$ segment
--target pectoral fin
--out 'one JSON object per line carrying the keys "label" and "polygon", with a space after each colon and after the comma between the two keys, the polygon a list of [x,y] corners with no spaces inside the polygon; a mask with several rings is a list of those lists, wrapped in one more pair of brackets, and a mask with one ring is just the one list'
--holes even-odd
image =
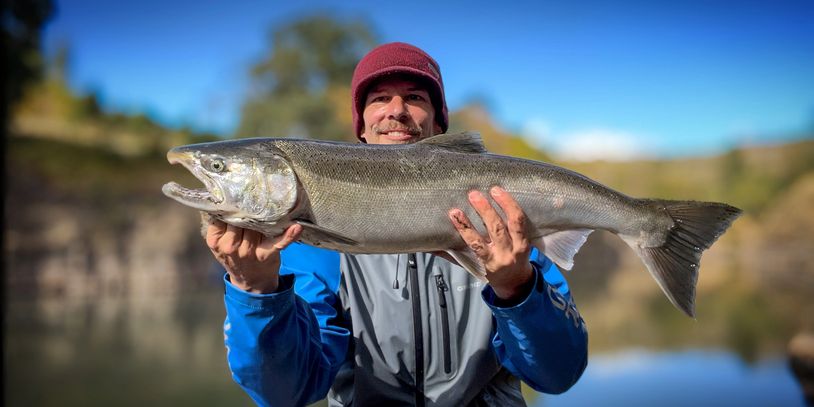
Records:
{"label": "pectoral fin", "polygon": [[303,228],[303,232],[312,235],[318,241],[339,243],[344,245],[357,246],[358,242],[333,231],[304,220],[295,220],[295,223],[300,224]]}

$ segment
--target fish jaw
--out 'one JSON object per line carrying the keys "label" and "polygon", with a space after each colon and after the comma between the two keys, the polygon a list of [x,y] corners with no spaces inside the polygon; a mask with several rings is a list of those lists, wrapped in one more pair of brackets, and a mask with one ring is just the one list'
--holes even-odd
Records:
{"label": "fish jaw", "polygon": [[[174,182],[167,183],[162,188],[162,192],[167,196],[187,206],[207,212],[228,223],[256,230],[264,229],[263,223],[276,229],[276,224],[296,207],[298,194],[298,183],[296,175],[284,158],[271,152],[261,151],[259,155],[256,149],[244,148],[243,143],[236,148],[229,148],[228,144],[220,142],[175,147],[167,153],[167,159],[172,164],[181,164],[205,185],[205,189],[188,189]],[[215,162],[220,167],[214,168]]]}
{"label": "fish jaw", "polygon": [[193,151],[188,151],[178,148],[173,148],[167,154],[167,159],[170,164],[180,164],[188,170],[205,185],[206,189],[192,189],[186,188],[175,182],[169,182],[162,186],[162,191],[166,196],[175,200],[184,205],[200,210],[210,212],[218,212],[222,210],[223,197],[223,193],[217,183],[206,175],[200,168],[199,161]]}

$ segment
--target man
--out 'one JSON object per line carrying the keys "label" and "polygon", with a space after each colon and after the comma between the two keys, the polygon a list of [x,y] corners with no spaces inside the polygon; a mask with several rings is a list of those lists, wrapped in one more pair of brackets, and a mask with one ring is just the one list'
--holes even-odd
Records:
{"label": "man", "polygon": [[[580,376],[587,362],[587,334],[560,272],[547,258],[532,252],[524,230],[525,214],[509,194],[497,187],[489,191],[471,191],[468,198],[489,232],[482,237],[459,208],[450,208],[449,219],[483,263],[489,283],[486,287],[459,266],[430,253],[379,255],[340,254],[295,243],[302,229],[294,224],[279,237],[269,237],[218,222],[209,226],[206,238],[208,246],[227,271],[225,301],[228,316],[224,326],[229,365],[235,379],[258,404],[280,406],[308,404],[327,396],[331,405],[426,405],[449,406],[476,405],[524,405],[518,378],[540,392],[558,393],[567,390]],[[422,50],[404,43],[390,43],[374,49],[358,63],[352,82],[353,118],[359,140],[373,144],[411,143],[447,131],[448,121],[443,84],[438,64]],[[484,193],[488,193],[506,215],[503,219]]]}

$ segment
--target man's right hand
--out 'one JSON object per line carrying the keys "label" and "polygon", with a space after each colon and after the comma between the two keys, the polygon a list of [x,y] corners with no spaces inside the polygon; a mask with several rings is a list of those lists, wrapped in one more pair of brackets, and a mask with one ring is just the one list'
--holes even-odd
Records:
{"label": "man's right hand", "polygon": [[230,276],[231,283],[241,289],[251,293],[267,294],[275,292],[278,288],[280,259],[280,251],[290,244],[298,239],[303,227],[297,224],[288,227],[282,235],[274,237],[267,237],[259,232],[230,225],[218,220],[212,220],[207,229],[205,240],[214,256],[224,267]]}

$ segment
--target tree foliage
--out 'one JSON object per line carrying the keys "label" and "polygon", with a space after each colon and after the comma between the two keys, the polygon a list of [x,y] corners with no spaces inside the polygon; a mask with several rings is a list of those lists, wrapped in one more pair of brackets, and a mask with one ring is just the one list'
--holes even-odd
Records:
{"label": "tree foliage", "polygon": [[257,136],[280,137],[288,136],[340,140],[354,140],[351,124],[349,87],[353,71],[358,60],[377,42],[374,34],[367,24],[359,20],[345,21],[325,15],[313,15],[292,22],[272,32],[270,36],[270,48],[267,55],[250,69],[252,92],[243,105],[241,120],[237,133],[237,137],[253,137]]}
{"label": "tree foliage", "polygon": [[54,6],[51,0],[38,0],[34,1],[11,0],[3,1],[2,12],[3,19],[1,27],[3,47],[5,48],[5,61],[6,71],[4,75],[5,87],[4,102],[9,103],[16,101],[21,95],[23,86],[30,81],[38,78],[42,73],[43,63],[41,51],[41,29],[53,15],[55,11]]}
{"label": "tree foliage", "polygon": [[27,84],[41,77],[43,69],[43,60],[41,50],[41,30],[54,13],[55,9],[51,0],[10,0],[2,2],[2,22],[0,22],[0,35],[2,39],[4,66],[2,100],[0,100],[0,124],[4,136],[7,130],[8,114],[10,107],[20,99],[24,89]]}

